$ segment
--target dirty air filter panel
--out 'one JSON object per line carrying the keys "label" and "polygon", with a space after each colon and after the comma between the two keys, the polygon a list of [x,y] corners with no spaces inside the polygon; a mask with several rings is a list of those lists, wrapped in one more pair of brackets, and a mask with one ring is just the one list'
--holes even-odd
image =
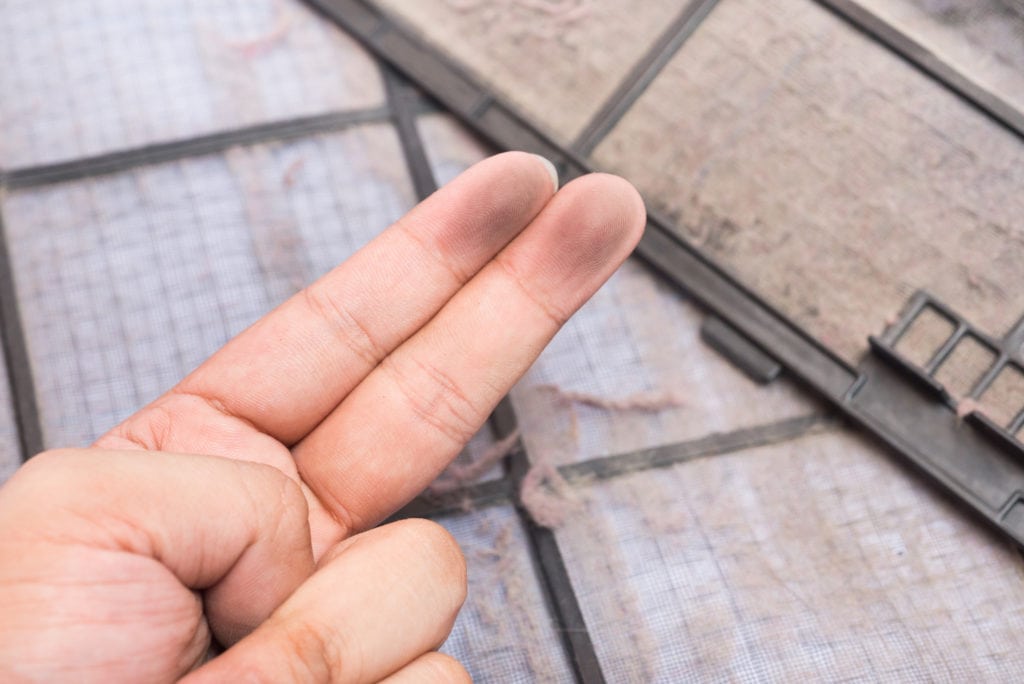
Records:
{"label": "dirty air filter panel", "polygon": [[[430,490],[411,507],[449,527],[468,554],[470,598],[445,649],[465,660],[474,676],[485,681],[676,681],[687,675],[761,679],[807,673],[825,677],[1005,678],[1020,665],[1019,556],[870,445],[842,431],[785,379],[759,389],[701,344],[698,309],[644,270],[639,259],[630,262],[557,339],[498,412],[493,425],[504,438],[513,406],[524,442],[503,461],[491,461],[495,439],[486,430],[474,438],[458,463],[491,462],[439,499]],[[296,1],[177,3],[145,0],[91,24],[92,39],[156,11],[176,42],[203,41],[205,22],[180,21],[180,14],[226,13],[223,38],[246,53],[228,69],[234,79],[265,68],[303,75],[294,81],[267,84],[285,110],[309,80],[325,92],[286,115],[343,115],[309,128],[294,119],[253,135],[233,127],[272,120],[260,106],[172,134],[184,136],[230,128],[215,150],[192,139],[154,156],[136,148],[113,170],[88,160],[63,184],[39,172],[8,175],[2,206],[47,442],[86,441],[167,387],[233,333],[362,244],[424,194],[488,151],[449,119],[402,95],[388,74],[386,108],[376,66],[354,80],[366,88],[329,85],[352,65],[347,48],[311,74],[298,68],[307,30],[329,31]],[[465,66],[512,64],[487,82],[566,141],[588,130],[592,144],[615,122],[594,126],[634,65],[648,63],[652,44],[673,51],[680,41],[661,41],[697,3],[644,3],[624,15],[621,2],[452,2],[384,3],[431,36],[437,16],[471,32],[439,47],[491,51]],[[816,30],[843,46],[840,53],[873,67],[878,91],[919,115],[919,124],[943,140],[942,117],[962,118],[963,106],[934,84],[928,94],[905,63],[872,55],[881,50],[808,3],[773,2],[764,18],[753,3],[724,0],[707,25],[722,54],[699,65],[752,65],[745,98],[764,98],[774,117],[741,119],[799,151],[799,132],[783,123],[823,104],[811,98],[805,60],[828,69]],[[875,344],[896,363],[904,355],[965,397],[1001,362],[1003,371],[977,401],[1012,405],[1022,388],[1000,346],[935,301],[903,313]],[[742,191],[707,210],[671,183],[651,193],[661,206],[733,221],[739,234],[751,227],[727,212],[761,211],[765,195]],[[973,122],[958,129],[988,169],[1011,165],[1015,149]],[[869,146],[869,171],[893,136],[873,141],[851,122],[833,125],[847,155]],[[746,163],[765,186],[799,166],[767,165],[776,158],[755,147]],[[971,174],[975,159],[951,171],[914,137],[925,158],[920,176]],[[470,114],[502,121],[502,103],[469,90]],[[103,145],[41,155],[39,162],[123,147],[111,136]],[[771,30],[767,48],[742,33],[747,18]],[[940,186],[975,208],[979,184]],[[730,122],[707,121],[715,144],[729,150]],[[1024,538],[1024,504],[1006,509],[1007,526]],[[394,46],[395,35],[368,21],[370,44]],[[833,385],[845,392],[857,375],[837,361]],[[632,40],[609,40],[591,21],[611,22]],[[162,51],[152,59],[160,74],[186,53]],[[628,119],[600,152],[623,151]],[[526,490],[530,465],[547,466],[547,480]],[[212,80],[188,85],[201,98],[220,98]],[[864,328],[879,333],[907,296]],[[872,377],[854,401],[878,396],[880,374]],[[563,514],[550,531],[533,524],[544,512]],[[668,143],[675,118],[652,118]],[[808,150],[819,150],[821,131],[807,131]],[[527,78],[540,60],[551,81]],[[727,41],[716,21],[738,29],[738,39]],[[359,18],[358,3],[329,2]],[[105,112],[100,101],[83,100],[83,110]],[[78,92],[59,78],[46,88]],[[821,82],[844,93],[835,73]],[[686,275],[706,276],[699,262]]]}
{"label": "dirty air filter panel", "polygon": [[654,0],[629,4],[618,0],[570,0],[566,2],[483,2],[471,0],[428,0],[424,2],[403,2],[396,0],[377,0],[373,3],[460,62],[467,64],[496,92],[519,108],[564,143],[574,139],[665,28],[681,12],[679,0]]}
{"label": "dirty air filter panel", "polygon": [[594,155],[600,165],[630,177],[656,206],[674,218],[680,232],[831,348],[853,362],[866,350],[868,335],[880,332],[916,289],[926,288],[994,336],[1003,335],[1024,312],[1021,266],[1024,260],[1024,145],[1015,137],[893,55],[875,47],[833,15],[807,0],[728,0],[717,7]]}

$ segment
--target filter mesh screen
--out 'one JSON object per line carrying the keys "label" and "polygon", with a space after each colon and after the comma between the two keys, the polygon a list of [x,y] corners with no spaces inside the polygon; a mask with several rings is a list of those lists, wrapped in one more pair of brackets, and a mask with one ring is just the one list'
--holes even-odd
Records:
{"label": "filter mesh screen", "polygon": [[863,679],[954,680],[1006,678],[1021,667],[1020,631],[1024,626],[1024,586],[1020,581],[1020,559],[1010,545],[981,533],[954,508],[866,443],[846,431],[826,431],[792,442],[693,462],[664,471],[649,471],[594,485],[581,493],[578,511],[557,534],[609,681],[675,682],[684,679],[723,681],[761,681],[792,678],[797,673],[814,680]]}
{"label": "filter mesh screen", "polygon": [[935,378],[942,383],[952,396],[959,398],[967,397],[981,379],[983,375],[991,366],[995,360],[995,353],[977,341],[973,337],[967,336],[960,341],[936,372]]}
{"label": "filter mesh screen", "polygon": [[233,150],[225,155],[201,157],[84,181],[12,192],[3,203],[19,300],[34,374],[46,444],[56,446],[85,445],[170,387],[233,336],[300,287],[344,259],[413,205],[413,196],[396,138],[390,126],[373,125],[297,142]]}
{"label": "filter mesh screen", "polygon": [[0,25],[0,140],[0,167],[12,168],[66,160],[156,142],[185,138],[246,125],[338,110],[382,106],[383,91],[376,63],[350,38],[320,19],[298,0],[62,0],[51,2],[6,0]]}
{"label": "filter mesh screen", "polygon": [[443,650],[464,662],[475,682],[519,682],[523,683],[569,681],[571,674],[556,629],[546,608],[532,566],[522,525],[511,508],[503,507],[462,515],[446,517],[439,520],[459,542],[467,561],[469,584],[467,601]]}
{"label": "filter mesh screen", "polygon": [[699,326],[704,314],[658,280],[640,264],[630,261],[566,324],[512,394],[530,449],[560,463],[582,460],[693,439],[711,433],[769,423],[813,412],[816,405],[784,380],[765,387],[758,386],[700,341]]}

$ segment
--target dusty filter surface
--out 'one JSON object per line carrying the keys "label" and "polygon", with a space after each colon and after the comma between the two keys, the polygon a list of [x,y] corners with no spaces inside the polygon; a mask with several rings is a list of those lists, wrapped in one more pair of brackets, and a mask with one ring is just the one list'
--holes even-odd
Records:
{"label": "dusty filter surface", "polygon": [[431,0],[412,2],[397,0],[374,0],[374,4],[482,77],[488,85],[565,143],[574,139],[666,27],[681,12],[684,4],[676,0],[647,0],[641,3],[626,3],[615,0],[568,0],[562,3],[545,0]]}
{"label": "dusty filter surface", "polygon": [[1024,261],[1024,147],[1015,136],[809,0],[722,1],[594,155],[599,163],[632,179],[658,208],[670,214],[681,232],[832,349],[854,362],[866,349],[867,335],[880,333],[916,289],[928,289],[990,334],[1000,337],[1024,312],[1020,265]]}
{"label": "dusty filter surface", "polygon": [[1007,101],[1018,109],[1024,109],[1024,4],[1019,0],[855,0],[855,4],[870,10],[891,25],[904,32],[988,90]]}

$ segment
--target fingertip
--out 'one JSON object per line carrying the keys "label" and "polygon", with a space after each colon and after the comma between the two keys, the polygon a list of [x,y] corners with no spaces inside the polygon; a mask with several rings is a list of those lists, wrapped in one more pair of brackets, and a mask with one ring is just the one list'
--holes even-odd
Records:
{"label": "fingertip", "polygon": [[613,187],[615,192],[619,198],[623,211],[626,228],[625,232],[629,242],[634,247],[642,237],[647,221],[647,214],[646,205],[641,195],[635,186],[623,177],[609,174],[600,173],[594,175],[600,177],[601,182]]}
{"label": "fingertip", "polygon": [[636,188],[627,180],[619,176],[603,173],[592,173],[576,179],[567,185],[563,192],[571,194],[581,218],[580,225],[592,231],[594,239],[619,248],[615,251],[630,253],[640,240],[646,224],[646,208],[643,200]]}
{"label": "fingertip", "polygon": [[464,667],[454,657],[435,651],[424,654],[411,663],[381,682],[381,684],[454,684],[472,684],[472,679]]}
{"label": "fingertip", "polygon": [[513,151],[499,154],[476,163],[443,188],[426,199],[403,220],[404,224],[435,250],[446,262],[457,266],[454,270],[465,281],[526,227],[543,210],[556,192],[549,162],[529,153]]}
{"label": "fingertip", "polygon": [[497,181],[507,189],[511,188],[518,194],[532,198],[547,200],[556,193],[559,188],[558,172],[553,163],[543,156],[521,151],[507,151],[484,159],[468,169],[465,174],[485,174],[493,181]]}
{"label": "fingertip", "polygon": [[433,564],[439,575],[452,590],[453,616],[465,601],[467,590],[467,565],[461,548],[453,536],[441,524],[425,519],[411,518],[386,525],[382,528],[403,539],[402,548],[411,553],[418,551],[422,562]]}
{"label": "fingertip", "polygon": [[436,675],[436,681],[440,683],[451,684],[472,684],[472,679],[468,672],[460,662],[454,658],[446,654],[435,652],[429,655],[429,662],[432,674]]}
{"label": "fingertip", "polygon": [[446,654],[438,652],[433,652],[421,657],[424,667],[421,682],[436,682],[440,684],[472,684],[472,680],[468,672],[458,660]]}
{"label": "fingertip", "polygon": [[603,284],[632,252],[642,235],[646,214],[642,200],[634,187],[622,178],[606,174],[590,174],[571,181],[552,199],[527,231],[498,258],[520,283],[528,284],[533,297],[553,320],[563,322]]}
{"label": "fingertip", "polygon": [[[584,287],[578,293],[586,298],[626,259],[640,239],[645,223],[646,212],[639,195],[633,186],[620,177],[604,174],[588,174],[567,184],[542,215],[552,258],[559,262],[561,272]],[[578,306],[582,301],[573,300],[572,307]]]}

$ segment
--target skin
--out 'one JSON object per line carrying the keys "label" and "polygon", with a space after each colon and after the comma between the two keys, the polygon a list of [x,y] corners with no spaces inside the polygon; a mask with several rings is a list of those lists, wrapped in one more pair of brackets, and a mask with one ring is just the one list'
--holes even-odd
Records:
{"label": "skin", "polygon": [[[596,174],[578,179],[557,192],[541,159],[511,152],[482,161],[418,206],[359,252],[238,336],[174,388],[102,437],[91,449],[49,451],[31,460],[0,491],[0,681],[367,682],[468,682],[463,666],[434,650],[446,639],[466,593],[465,565],[458,547],[441,527],[421,519],[374,526],[421,491],[450,462],[570,315],[600,287],[637,244],[644,224],[644,207],[634,188],[619,178]],[[213,637],[227,649],[214,659],[206,657]]]}

